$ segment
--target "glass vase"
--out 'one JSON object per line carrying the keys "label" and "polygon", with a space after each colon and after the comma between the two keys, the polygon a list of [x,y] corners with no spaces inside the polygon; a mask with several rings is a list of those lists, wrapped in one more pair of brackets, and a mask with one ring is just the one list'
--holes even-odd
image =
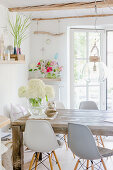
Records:
{"label": "glass vase", "polygon": [[30,113],[30,114],[38,116],[36,115],[39,115],[40,116],[45,114],[46,106],[47,108],[46,103],[44,99],[36,98],[31,98],[29,99],[28,100],[28,109]]}
{"label": "glass vase", "polygon": [[14,47],[14,55],[18,54],[17,53],[16,47]]}
{"label": "glass vase", "polygon": [[21,48],[17,48],[17,55],[21,55]]}
{"label": "glass vase", "polygon": [[48,72],[50,73],[46,73],[45,76],[46,78],[55,79],[57,78],[57,74],[54,72]]}

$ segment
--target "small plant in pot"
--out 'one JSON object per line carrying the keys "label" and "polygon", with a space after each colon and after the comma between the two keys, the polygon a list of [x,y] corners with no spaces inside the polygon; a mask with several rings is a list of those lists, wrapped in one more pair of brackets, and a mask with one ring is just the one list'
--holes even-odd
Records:
{"label": "small plant in pot", "polygon": [[21,16],[18,14],[17,13],[16,18],[15,20],[10,18],[9,16],[10,33],[12,34],[12,35],[14,39],[14,54],[21,54],[21,45],[24,40],[28,37],[28,28],[29,28],[31,23],[30,18],[30,17]]}

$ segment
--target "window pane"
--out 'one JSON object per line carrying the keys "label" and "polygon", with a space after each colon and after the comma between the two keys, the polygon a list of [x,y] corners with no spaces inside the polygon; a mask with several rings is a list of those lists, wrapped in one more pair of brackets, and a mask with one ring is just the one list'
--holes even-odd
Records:
{"label": "window pane", "polygon": [[108,74],[109,72],[107,79],[107,108],[108,110],[112,110],[113,108],[113,33],[111,30],[109,33],[108,31],[107,38],[107,60]]}
{"label": "window pane", "polygon": [[108,53],[113,52],[113,31],[109,31],[107,34],[107,52],[110,52]]}
{"label": "window pane", "polygon": [[89,86],[88,90],[89,88],[89,99],[87,99],[95,102],[97,102],[95,103],[99,106],[97,107],[100,108],[100,87],[98,86],[99,87],[95,86],[90,86],[92,87]]}
{"label": "window pane", "polygon": [[79,106],[80,102],[86,100],[86,87],[74,87],[74,100],[73,98],[74,102],[73,100],[74,105],[73,108],[75,109],[79,109]]}
{"label": "window pane", "polygon": [[84,32],[74,32],[74,58],[86,58],[86,33]]}
{"label": "window pane", "polygon": [[86,85],[86,81],[84,80],[83,80],[82,76],[82,72],[83,68],[86,63],[86,60],[75,60],[74,63],[74,79],[75,85]]}

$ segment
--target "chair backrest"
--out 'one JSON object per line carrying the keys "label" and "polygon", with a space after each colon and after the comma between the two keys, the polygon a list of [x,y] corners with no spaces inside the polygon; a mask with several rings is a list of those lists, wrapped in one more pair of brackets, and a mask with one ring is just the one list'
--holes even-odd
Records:
{"label": "chair backrest", "polygon": [[82,101],[80,104],[79,109],[82,110],[98,110],[98,108],[95,102],[93,101]]}
{"label": "chair backrest", "polygon": [[55,102],[56,106],[56,109],[65,109],[65,107],[63,103],[59,101],[57,101]]}
{"label": "chair backrest", "polygon": [[52,128],[49,122],[44,120],[28,120],[26,123],[24,137],[24,143],[29,149],[34,151],[37,152],[45,152],[47,153],[54,150],[60,146],[58,145],[56,137]]}
{"label": "chair backrest", "polygon": [[89,128],[86,126],[78,124],[69,123],[68,126],[68,143],[69,147],[72,151],[74,153],[80,158],[82,159],[93,160],[101,158],[101,156],[96,145],[95,141],[91,132]]}

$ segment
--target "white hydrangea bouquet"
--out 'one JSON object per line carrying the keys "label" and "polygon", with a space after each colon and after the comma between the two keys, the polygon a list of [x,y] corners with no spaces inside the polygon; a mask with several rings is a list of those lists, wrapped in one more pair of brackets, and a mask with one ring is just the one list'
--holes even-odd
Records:
{"label": "white hydrangea bouquet", "polygon": [[42,80],[38,79],[31,79],[30,81],[29,79],[27,86],[23,86],[18,89],[18,93],[19,97],[24,97],[28,99],[29,106],[29,110],[31,114],[38,115],[36,114],[40,115],[45,113],[44,112],[46,108],[46,104],[44,104],[48,101],[48,97],[50,100],[50,98],[54,98],[55,96],[54,88],[53,87],[49,85],[45,85],[45,84]]}

